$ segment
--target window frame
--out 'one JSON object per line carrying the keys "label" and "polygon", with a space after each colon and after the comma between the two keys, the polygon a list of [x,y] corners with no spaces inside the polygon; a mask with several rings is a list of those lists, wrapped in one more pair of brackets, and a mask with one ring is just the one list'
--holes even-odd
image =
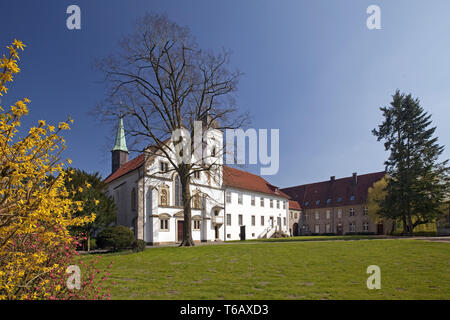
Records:
{"label": "window frame", "polygon": [[170,230],[170,218],[166,217],[162,218],[160,218],[159,231],[162,232],[169,232]]}
{"label": "window frame", "polygon": [[232,224],[232,215],[230,214],[226,214],[226,224],[227,226],[231,226]]}

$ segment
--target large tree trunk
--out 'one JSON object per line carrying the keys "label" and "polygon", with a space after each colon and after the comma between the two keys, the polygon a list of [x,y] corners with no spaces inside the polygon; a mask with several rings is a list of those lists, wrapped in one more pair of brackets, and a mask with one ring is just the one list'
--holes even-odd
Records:
{"label": "large tree trunk", "polygon": [[182,199],[184,211],[183,237],[183,239],[180,246],[194,246],[194,243],[192,237],[191,203],[190,186],[190,178],[188,174],[180,174],[180,179],[182,187]]}
{"label": "large tree trunk", "polygon": [[408,232],[410,236],[413,236],[414,235],[413,232],[414,227],[412,222],[412,218],[411,215],[408,215]]}
{"label": "large tree trunk", "polygon": [[405,215],[402,215],[402,219],[403,225],[402,235],[407,235],[408,233],[408,226],[407,222],[406,217]]}

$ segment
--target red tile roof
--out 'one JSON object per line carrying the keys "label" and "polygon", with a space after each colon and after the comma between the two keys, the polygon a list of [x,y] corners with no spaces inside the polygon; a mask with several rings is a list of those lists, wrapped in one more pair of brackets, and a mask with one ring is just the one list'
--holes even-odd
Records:
{"label": "red tile roof", "polygon": [[[303,209],[341,206],[359,204],[364,204],[367,200],[368,189],[377,181],[383,178],[386,172],[376,172],[357,176],[357,183],[353,184],[353,177],[349,177],[338,179],[302,185],[280,189],[285,193],[289,195],[292,199],[297,201]],[[355,196],[355,200],[351,200],[351,196]]]}
{"label": "red tile roof", "polygon": [[109,183],[130,172],[133,171],[143,165],[144,161],[144,154],[142,154],[124,164],[117,170],[111,174],[105,179],[105,183]]}
{"label": "red tile roof", "polygon": [[300,205],[297,201],[291,200],[289,200],[289,209],[296,210],[301,210],[301,206]]}
{"label": "red tile roof", "polygon": [[272,185],[260,176],[252,174],[248,172],[227,166],[223,166],[223,181],[224,185],[231,187],[263,193],[286,198],[290,197],[281,191],[280,191],[278,187]]}
{"label": "red tile roof", "polygon": [[[109,183],[118,178],[138,168],[143,164],[145,159],[144,154],[143,152],[142,154],[131,160],[122,165],[119,169],[111,174],[105,179],[105,183]],[[158,152],[158,148],[155,146],[149,146],[150,150],[150,157],[152,157]],[[171,139],[169,138],[162,141],[162,144],[165,144]]]}

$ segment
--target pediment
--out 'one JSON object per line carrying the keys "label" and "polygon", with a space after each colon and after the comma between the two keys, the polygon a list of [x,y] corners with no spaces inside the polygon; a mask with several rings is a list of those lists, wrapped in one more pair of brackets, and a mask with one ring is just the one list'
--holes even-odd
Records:
{"label": "pediment", "polygon": [[184,217],[184,210],[182,210],[174,214],[174,217]]}

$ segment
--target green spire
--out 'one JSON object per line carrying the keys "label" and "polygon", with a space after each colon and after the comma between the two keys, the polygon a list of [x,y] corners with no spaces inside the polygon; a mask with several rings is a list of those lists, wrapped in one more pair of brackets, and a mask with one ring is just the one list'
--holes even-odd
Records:
{"label": "green spire", "polygon": [[123,120],[122,117],[120,117],[119,122],[116,139],[115,145],[112,151],[118,150],[120,151],[129,152],[127,148],[124,130]]}

